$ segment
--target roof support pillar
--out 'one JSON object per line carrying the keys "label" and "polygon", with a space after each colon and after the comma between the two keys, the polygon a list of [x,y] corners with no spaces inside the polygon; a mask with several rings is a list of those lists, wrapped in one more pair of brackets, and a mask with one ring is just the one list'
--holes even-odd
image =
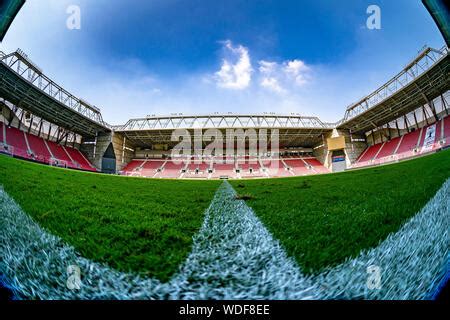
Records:
{"label": "roof support pillar", "polygon": [[439,121],[439,120],[436,110],[435,106],[434,101],[431,100],[429,103],[429,105],[433,113],[433,115],[435,119],[436,122]]}
{"label": "roof support pillar", "polygon": [[60,141],[61,128],[59,126],[57,129],[57,133],[56,142],[59,143]]}
{"label": "roof support pillar", "polygon": [[94,143],[94,146],[93,157],[95,160],[96,155],[97,145],[98,136],[98,132],[96,132]]}
{"label": "roof support pillar", "polygon": [[402,136],[401,135],[400,130],[398,124],[398,120],[396,120],[395,123],[398,137]]}
{"label": "roof support pillar", "polygon": [[24,111],[22,108],[21,112],[22,110],[20,120],[18,125],[18,129],[20,130],[22,123],[24,115]]}
{"label": "roof support pillar", "polygon": [[43,124],[43,120],[41,118],[38,131],[38,137],[40,137],[42,129]]}
{"label": "roof support pillar", "polygon": [[423,119],[426,123],[426,125],[429,125],[428,118],[428,116],[426,110],[424,106],[422,106],[423,118]]}
{"label": "roof support pillar", "polygon": [[444,109],[445,109],[447,115],[449,115],[449,111],[448,109],[446,100],[443,94],[442,93],[441,97],[443,108]]}
{"label": "roof support pillar", "polygon": [[406,115],[403,116],[404,120],[405,126],[407,130],[408,133],[410,133],[409,124],[407,120],[407,119]]}
{"label": "roof support pillar", "polygon": [[380,142],[384,142],[383,139],[383,137],[382,130],[378,130],[380,139]]}
{"label": "roof support pillar", "polygon": [[28,130],[28,134],[30,134],[34,119],[34,117],[35,116],[31,115],[30,124]]}
{"label": "roof support pillar", "polygon": [[50,122],[49,125],[47,140],[50,140],[51,134],[51,130],[52,126]]}
{"label": "roof support pillar", "polygon": [[417,129],[419,129],[419,127],[417,119],[416,112],[415,111],[413,112],[416,128]]}
{"label": "roof support pillar", "polygon": [[122,152],[122,165],[124,162],[125,156],[126,140],[126,136],[124,135],[123,143]]}

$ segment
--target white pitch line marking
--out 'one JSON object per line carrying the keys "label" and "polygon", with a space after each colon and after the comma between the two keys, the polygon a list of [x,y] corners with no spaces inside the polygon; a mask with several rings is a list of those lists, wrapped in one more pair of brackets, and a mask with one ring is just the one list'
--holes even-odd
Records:
{"label": "white pitch line marking", "polygon": [[[425,299],[444,272],[448,254],[448,230],[450,183],[449,179],[431,201],[396,233],[391,235],[376,248],[363,252],[357,257],[313,277],[303,276],[296,264],[284,251],[244,201],[234,199],[235,193],[227,181],[220,187],[206,212],[204,221],[200,231],[194,238],[192,251],[178,273],[167,283],[120,272],[78,256],[72,247],[65,244],[58,238],[45,232],[0,188],[0,227],[2,231],[0,238],[0,272],[6,275],[24,297],[47,299],[332,299],[340,298],[347,299],[361,298],[370,299]],[[76,265],[80,267],[83,279],[80,290],[70,290],[66,288],[67,276],[66,271],[68,265]],[[381,289],[371,290],[367,287],[367,266],[381,266]]]}

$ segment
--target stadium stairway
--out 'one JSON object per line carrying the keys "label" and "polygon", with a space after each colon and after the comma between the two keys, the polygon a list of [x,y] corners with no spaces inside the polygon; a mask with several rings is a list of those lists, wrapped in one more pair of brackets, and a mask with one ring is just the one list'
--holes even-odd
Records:
{"label": "stadium stairway", "polygon": [[76,168],[76,164],[73,163],[70,158],[65,151],[62,146],[52,141],[47,141],[47,144],[49,148],[51,153],[56,160],[65,165],[72,168]]}
{"label": "stadium stairway", "polygon": [[315,172],[321,174],[326,173],[330,173],[330,171],[324,166],[315,158],[304,158],[303,160],[309,165],[310,165]]}
{"label": "stadium stairway", "polygon": [[276,159],[274,160],[268,160],[270,161],[265,160],[261,160],[261,162],[264,167],[266,171],[268,176],[273,177],[285,177],[292,176],[292,172],[286,168],[285,163],[281,160],[283,159]]}
{"label": "stadium stairway", "polygon": [[309,169],[308,168],[306,163],[301,159],[284,159],[284,162],[289,169],[292,173],[293,175],[298,176],[307,175],[311,174],[311,170]]}
{"label": "stadium stairway", "polygon": [[90,163],[82,153],[77,149],[65,146],[61,146],[66,152],[68,156],[69,156],[73,163],[77,164],[79,169],[85,170],[88,171],[96,171],[96,170]]}
{"label": "stadium stairway", "polygon": [[140,160],[134,159],[128,163],[122,170],[121,173],[124,175],[133,175],[139,171],[146,162],[146,160]]}
{"label": "stadium stairway", "polygon": [[380,151],[375,158],[375,159],[379,159],[390,156],[394,153],[398,146],[400,142],[401,137],[396,137],[386,142],[380,150]]}
{"label": "stadium stairway", "polygon": [[44,140],[36,136],[30,134],[26,134],[27,139],[30,146],[30,148],[34,156],[37,161],[45,163],[49,163],[51,160],[52,156],[48,149],[46,144],[45,144]]}
{"label": "stadium stairway", "polygon": [[186,169],[187,170],[185,174],[184,173],[183,178],[200,178],[207,179],[209,176],[209,171],[212,165],[208,162],[202,162],[200,163],[189,163]]}
{"label": "stadium stairway", "polygon": [[402,136],[402,140],[399,145],[398,150],[397,148],[396,154],[402,155],[405,157],[412,156],[415,150],[421,141],[419,140],[421,135],[422,129],[421,129],[413,131],[409,134]]}

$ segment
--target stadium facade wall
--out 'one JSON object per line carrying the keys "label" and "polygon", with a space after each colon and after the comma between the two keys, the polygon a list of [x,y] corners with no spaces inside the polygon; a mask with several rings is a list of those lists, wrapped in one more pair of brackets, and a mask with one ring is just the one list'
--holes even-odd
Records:
{"label": "stadium facade wall", "polygon": [[355,162],[356,160],[360,155],[367,147],[366,137],[364,135],[360,134],[352,134],[351,135],[349,131],[343,131],[339,130],[340,134],[344,135],[345,136],[346,144],[345,153],[347,157],[347,164],[351,164]]}
{"label": "stadium facade wall", "polygon": [[323,144],[313,149],[313,154],[319,161],[323,163],[325,167],[331,170],[332,168],[332,160],[333,152],[328,150],[327,141],[328,138],[343,136],[345,137],[345,149],[341,151],[343,151],[345,155],[345,159],[347,167],[354,163],[361,153],[367,148],[366,137],[360,134],[350,134],[350,131],[346,130],[340,130],[336,129],[332,132],[324,135]]}
{"label": "stadium facade wall", "polygon": [[326,164],[327,156],[327,148],[325,144],[323,145],[316,147],[318,148],[313,149],[313,154],[325,167],[329,168],[329,164],[327,162]]}
{"label": "stadium facade wall", "polygon": [[81,151],[87,156],[90,161],[97,169],[101,170],[102,164],[103,155],[111,142],[112,137],[110,133],[99,133],[95,139],[83,139],[81,147]]}
{"label": "stadium facade wall", "polygon": [[134,147],[124,135],[114,132],[112,134],[112,141],[114,149],[116,156],[116,171],[118,172],[122,170],[135,156]]}
{"label": "stadium facade wall", "polygon": [[129,162],[134,158],[134,147],[121,133],[110,132],[112,133],[99,133],[96,139],[84,139],[80,149],[97,169],[102,170],[102,164],[103,156],[109,145],[112,143],[116,159],[116,172],[121,171],[126,165]]}

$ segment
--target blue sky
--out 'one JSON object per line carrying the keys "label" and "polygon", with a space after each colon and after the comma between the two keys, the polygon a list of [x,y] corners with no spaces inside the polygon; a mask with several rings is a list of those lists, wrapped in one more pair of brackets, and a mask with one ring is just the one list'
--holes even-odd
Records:
{"label": "blue sky", "polygon": [[[374,1],[358,0],[339,1],[325,0],[303,1],[271,0],[251,1],[235,0],[219,1],[197,0],[131,0],[125,1],[97,0],[28,0],[0,46],[2,51],[9,52],[20,48],[52,78],[74,94],[101,108],[105,120],[113,124],[122,124],[130,118],[154,114],[203,114],[216,112],[251,113],[273,112],[285,114],[294,113],[317,116],[324,121],[333,122],[342,118],[346,107],[388,80],[413,58],[424,45],[440,48],[445,44],[432,19],[419,0]],[[381,30],[370,30],[366,27],[367,7],[374,4],[381,8]],[[79,5],[81,12],[81,30],[69,30],[66,26],[68,5]]]}

